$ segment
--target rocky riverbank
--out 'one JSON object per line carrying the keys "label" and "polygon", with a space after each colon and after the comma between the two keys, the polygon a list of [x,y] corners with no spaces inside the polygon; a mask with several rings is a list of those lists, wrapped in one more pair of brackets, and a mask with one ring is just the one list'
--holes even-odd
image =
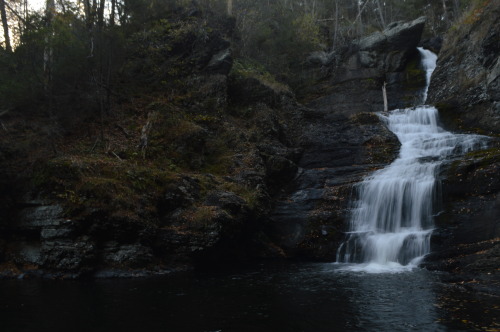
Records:
{"label": "rocky riverbank", "polygon": [[[386,84],[390,109],[418,104],[426,79],[416,47],[420,45],[425,19],[390,24],[384,31],[367,36],[338,51],[314,53],[307,61],[310,71],[319,79],[296,95],[256,63],[234,56],[231,47],[234,20],[203,21],[195,12],[186,12],[173,23],[147,32],[148,38],[138,38],[136,48],[123,70],[123,84],[113,102],[113,112],[102,118],[67,119],[55,124],[50,117],[21,116],[11,113],[1,116],[4,138],[0,143],[0,268],[2,277],[46,276],[63,278],[145,276],[255,258],[299,258],[332,262],[346,227],[354,186],[366,175],[392,162],[399,151],[399,142],[373,112],[383,112],[382,86]],[[429,268],[449,271],[453,277],[470,284],[493,285],[497,279],[499,226],[498,145],[493,139],[491,149],[471,153],[443,170],[443,212],[437,219],[437,229],[433,238],[433,251],[426,263]],[[448,33],[429,92],[430,103],[437,103],[447,128],[498,135],[498,5],[488,1],[480,16]],[[161,88],[130,91],[126,81],[137,74],[155,78]],[[472,42],[459,48],[454,38],[457,31]],[[157,68],[176,78],[163,82]],[[151,54],[143,51],[152,45],[165,51]]]}
{"label": "rocky riverbank", "polygon": [[451,272],[448,280],[461,286],[500,295],[499,265],[500,259],[500,187],[498,181],[498,175],[500,171],[500,145],[498,139],[500,131],[500,73],[499,40],[500,22],[500,3],[493,1],[485,1],[451,29],[445,37],[444,42],[432,80],[429,92],[429,100],[438,106],[445,128],[464,132],[471,132],[489,135],[489,149],[469,153],[463,159],[455,161],[446,167],[443,174],[442,192],[444,205],[442,214],[436,219],[437,229],[433,236],[433,252],[427,259],[429,268]]}
{"label": "rocky riverbank", "polygon": [[[130,57],[122,71],[124,81],[115,89],[120,92],[113,100],[112,110],[102,118],[63,119],[58,123],[43,117],[10,112],[2,117],[1,166],[0,259],[1,275],[6,277],[27,276],[54,276],[68,278],[87,276],[123,276],[148,275],[191,268],[212,262],[262,256],[267,251],[274,257],[280,252],[262,231],[262,218],[271,211],[273,195],[296,174],[301,151],[296,143],[301,135],[300,123],[304,107],[297,103],[291,90],[255,64],[233,59],[230,40],[235,23],[231,18],[207,20],[194,11],[186,11],[180,16],[154,26],[144,32],[149,38],[135,38],[131,43]],[[127,76],[139,80],[148,78],[143,91],[130,90]],[[176,78],[159,83],[161,88],[149,82],[161,80],[164,76]]]}
{"label": "rocky riverbank", "polygon": [[270,235],[288,256],[319,260],[334,261],[337,249],[344,236],[350,211],[350,203],[355,193],[354,186],[368,174],[387,165],[397,157],[400,144],[396,136],[386,128],[374,112],[384,111],[382,87],[386,81],[390,108],[410,105],[420,98],[425,82],[425,75],[418,65],[420,56],[416,48],[420,41],[425,22],[424,17],[414,21],[393,23],[381,33],[376,33],[353,43],[350,48],[329,56],[337,61],[323,63],[323,72],[329,73],[315,85],[309,88],[305,101],[307,108],[303,121],[304,135],[300,143],[304,152],[298,164],[300,172],[295,180],[290,183],[276,203],[276,208],[270,216]]}
{"label": "rocky riverbank", "polygon": [[[1,224],[2,274],[7,277],[37,275],[68,277],[91,276],[127,276],[163,273],[216,262],[256,258],[305,257],[309,259],[332,260],[341,237],[353,185],[370,172],[392,162],[400,144],[371,111],[382,111],[382,83],[389,82],[389,100],[396,102],[404,94],[415,94],[418,83],[412,83],[413,89],[405,89],[413,76],[424,77],[418,66],[419,56],[415,50],[424,26],[424,19],[413,22],[393,24],[385,31],[355,42],[350,49],[342,51],[340,63],[320,64],[330,73],[304,95],[306,106],[299,104],[288,87],[278,82],[255,64],[232,58],[229,37],[219,31],[230,31],[231,21],[210,23],[205,27],[209,38],[201,42],[194,37],[176,41],[176,51],[188,54],[189,61],[198,65],[188,70],[183,63],[170,62],[182,76],[183,83],[174,83],[173,89],[182,89],[182,94],[165,98],[158,93],[116,101],[114,114],[101,130],[106,142],[95,141],[98,123],[92,123],[83,131],[74,128],[61,140],[40,136],[53,151],[45,150],[32,162],[22,157],[33,152],[15,141],[29,127],[14,116],[3,117],[3,124],[10,129],[2,149],[12,153],[2,155],[3,171],[2,193],[5,197]],[[128,69],[143,65],[132,57]],[[359,99],[360,85],[367,97]],[[151,61],[170,61],[170,57]]]}

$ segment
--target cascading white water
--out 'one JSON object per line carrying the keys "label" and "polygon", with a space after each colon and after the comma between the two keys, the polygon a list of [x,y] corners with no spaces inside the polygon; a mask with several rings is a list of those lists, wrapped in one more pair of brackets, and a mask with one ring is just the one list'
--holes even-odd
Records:
{"label": "cascading white water", "polygon": [[[449,133],[438,126],[438,109],[424,105],[418,107],[392,111],[387,115],[379,115],[400,141],[401,145],[399,157],[389,166],[372,174],[359,185],[359,199],[354,203],[347,240],[339,247],[337,254],[337,263],[362,263],[345,267],[350,270],[372,272],[387,272],[405,270],[415,267],[430,250],[430,236],[433,228],[434,202],[438,193],[436,176],[441,163],[451,156],[473,150],[482,144],[482,137],[473,135],[460,135]],[[425,101],[431,74],[435,67],[436,55],[429,51],[419,49],[428,78],[424,96]]]}
{"label": "cascading white water", "polygon": [[432,74],[436,67],[437,59],[437,55],[434,53],[428,50],[419,47],[418,50],[420,52],[422,59],[422,66],[423,68],[426,72],[426,86],[424,90],[423,97],[423,103],[425,103],[427,99],[429,86],[430,86],[430,82]]}

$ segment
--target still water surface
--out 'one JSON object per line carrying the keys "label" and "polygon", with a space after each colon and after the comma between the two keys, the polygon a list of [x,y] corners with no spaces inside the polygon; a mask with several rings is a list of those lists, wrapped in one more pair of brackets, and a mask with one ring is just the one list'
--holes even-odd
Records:
{"label": "still water surface", "polygon": [[422,269],[392,274],[372,274],[341,271],[336,264],[262,263],[256,265],[215,272],[192,273],[158,278],[85,281],[9,280],[0,281],[0,331],[282,331],[462,331],[470,330],[460,317],[453,317],[441,303],[443,295],[452,296],[444,284],[440,283],[437,275]]}

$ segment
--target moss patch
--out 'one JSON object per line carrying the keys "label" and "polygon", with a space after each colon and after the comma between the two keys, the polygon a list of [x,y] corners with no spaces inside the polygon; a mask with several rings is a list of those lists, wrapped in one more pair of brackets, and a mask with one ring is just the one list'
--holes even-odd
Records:
{"label": "moss patch", "polygon": [[286,85],[277,81],[274,76],[269,73],[262,65],[254,61],[247,59],[238,59],[234,61],[234,63],[230,75],[237,78],[252,78],[256,79],[260,82],[266,86],[279,93],[291,93],[290,88]]}

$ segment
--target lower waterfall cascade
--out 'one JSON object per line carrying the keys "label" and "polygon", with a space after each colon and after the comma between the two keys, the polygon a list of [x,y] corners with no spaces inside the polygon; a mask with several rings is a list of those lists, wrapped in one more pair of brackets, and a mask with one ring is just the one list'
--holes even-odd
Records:
{"label": "lower waterfall cascade", "polygon": [[[410,270],[418,265],[426,254],[430,253],[430,239],[434,224],[433,217],[438,212],[435,203],[440,197],[438,175],[440,166],[450,158],[482,147],[486,144],[483,136],[475,135],[454,134],[439,127],[438,112],[434,106],[422,105],[416,107],[394,110],[378,116],[399,139],[401,146],[398,158],[390,165],[373,173],[356,186],[357,198],[353,203],[350,221],[350,229],[347,233],[346,239],[337,250],[337,263],[357,263],[349,265],[345,268],[352,271],[379,272],[396,272],[404,270]],[[424,92],[423,101],[425,102],[432,72],[436,65],[437,56],[432,52],[419,48],[422,59],[422,65],[427,73],[427,85]]]}

